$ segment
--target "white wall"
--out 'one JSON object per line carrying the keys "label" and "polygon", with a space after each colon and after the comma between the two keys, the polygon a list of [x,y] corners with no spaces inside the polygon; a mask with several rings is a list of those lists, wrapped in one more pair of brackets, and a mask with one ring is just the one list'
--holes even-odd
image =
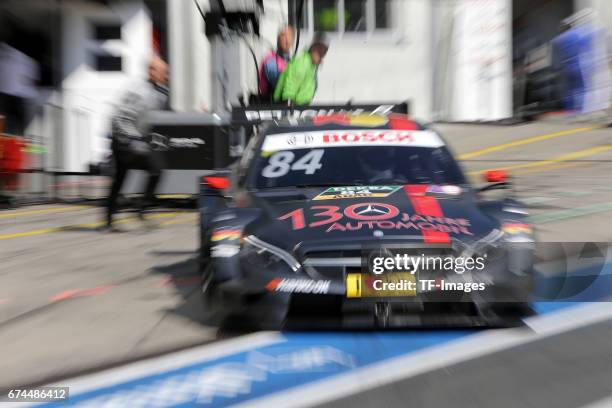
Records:
{"label": "white wall", "polygon": [[[213,97],[211,87],[212,68],[210,44],[204,33],[204,23],[193,1],[175,0],[167,0],[167,4],[169,51],[169,62],[171,71],[170,86],[171,90],[170,99],[171,107],[178,111],[200,111],[211,108]],[[199,0],[204,11],[208,10],[209,4],[208,0]]]}
{"label": "white wall", "polygon": [[612,30],[612,1],[608,0],[575,0],[575,8],[577,11],[586,8],[591,8],[596,11],[599,21],[610,30]]}
{"label": "white wall", "polygon": [[432,8],[430,0],[396,0],[393,4],[393,26],[396,30],[391,34],[375,35],[370,38],[344,36],[332,40],[329,52],[319,72],[318,90],[315,99],[315,103],[344,103],[351,99],[355,102],[412,101],[412,115],[418,119],[430,120],[432,108],[432,73],[431,58],[432,40],[430,31],[431,13]]}
{"label": "white wall", "polygon": [[[98,161],[108,152],[109,141],[106,137],[110,130],[110,119],[114,106],[131,82],[146,77],[147,66],[151,53],[151,21],[142,2],[136,0],[127,2],[115,3],[112,9],[88,5],[76,6],[74,3],[64,9],[62,25],[63,74],[64,78],[62,85],[63,99],[64,171],[86,171],[88,163]],[[92,22],[122,22],[122,41],[106,41],[101,47],[112,53],[117,53],[123,55],[123,72],[98,72],[88,65],[92,60],[92,50],[96,49],[96,43],[91,40]]]}
{"label": "white wall", "polygon": [[462,121],[485,120],[495,120],[512,116],[512,9],[511,0],[459,0],[456,8],[452,50],[453,59],[452,82],[453,82],[451,115],[448,119]]}

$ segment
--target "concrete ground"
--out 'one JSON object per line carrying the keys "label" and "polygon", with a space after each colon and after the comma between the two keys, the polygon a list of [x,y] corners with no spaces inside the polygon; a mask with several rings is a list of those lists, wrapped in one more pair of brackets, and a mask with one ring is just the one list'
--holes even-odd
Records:
{"label": "concrete ground", "polygon": [[[127,231],[121,234],[106,234],[95,231],[102,216],[99,207],[52,205],[26,207],[0,213],[0,359],[3,369],[0,378],[0,390],[15,385],[41,382],[172,350],[217,340],[220,334],[216,328],[201,323],[195,253],[198,244],[196,214],[188,211],[161,211],[150,216],[160,227],[150,232],[127,213],[122,225]],[[553,123],[533,123],[509,127],[474,125],[441,125],[435,126],[445,137],[471,177],[477,184],[481,170],[505,168],[513,175],[516,194],[528,204],[541,241],[559,242],[576,241],[612,242],[612,129]],[[597,359],[595,354],[585,354],[584,358]]]}
{"label": "concrete ground", "polygon": [[[3,374],[0,378],[0,387],[37,381],[75,371],[119,362],[216,339],[216,329],[203,326],[199,320],[198,280],[194,256],[197,246],[195,213],[156,213],[159,230],[148,231],[136,220],[120,225],[128,232],[115,234],[97,232],[95,223],[100,217],[100,209],[85,207],[73,210],[64,206],[38,206],[0,213],[0,229],[4,238],[0,240],[0,339]],[[41,231],[40,235],[24,236],[12,235],[25,231]],[[46,210],[63,210],[49,213],[27,213]],[[53,232],[58,225],[66,228],[58,232]],[[15,217],[4,217],[12,213]]]}
{"label": "concrete ground", "polygon": [[608,399],[612,392],[612,385],[609,380],[612,373],[612,355],[609,351],[609,340],[612,330],[610,321],[561,334],[523,345],[442,368],[333,401],[323,405],[329,408],[374,407],[402,408],[415,406],[427,408],[447,407],[470,408],[480,407],[511,408],[519,407],[532,408],[569,408],[582,407],[601,400],[606,401],[601,407],[609,407],[612,400]]}

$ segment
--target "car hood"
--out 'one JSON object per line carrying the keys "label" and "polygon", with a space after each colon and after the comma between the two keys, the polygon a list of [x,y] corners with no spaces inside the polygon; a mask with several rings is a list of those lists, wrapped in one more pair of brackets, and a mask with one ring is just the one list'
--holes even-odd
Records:
{"label": "car hood", "polygon": [[332,246],[347,243],[358,245],[379,240],[407,240],[427,244],[449,244],[458,241],[468,244],[489,234],[499,227],[499,221],[483,212],[478,205],[473,192],[457,186],[373,186],[355,187],[305,188],[259,191],[251,195],[252,201],[250,207],[260,208],[259,214],[244,230],[245,235],[254,235],[267,242],[291,251],[300,246]]}

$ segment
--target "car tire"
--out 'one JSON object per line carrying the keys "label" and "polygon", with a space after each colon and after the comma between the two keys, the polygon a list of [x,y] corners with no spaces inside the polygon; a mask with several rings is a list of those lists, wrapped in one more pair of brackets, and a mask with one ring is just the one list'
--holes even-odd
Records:
{"label": "car tire", "polygon": [[207,324],[218,326],[222,324],[225,319],[230,315],[227,307],[224,303],[220,293],[213,281],[213,267],[211,263],[205,264],[201,261],[201,291],[203,318]]}

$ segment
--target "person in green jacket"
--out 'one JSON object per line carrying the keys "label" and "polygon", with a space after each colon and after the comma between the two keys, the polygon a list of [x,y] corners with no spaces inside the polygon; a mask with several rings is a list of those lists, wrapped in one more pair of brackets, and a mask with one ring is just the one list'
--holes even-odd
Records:
{"label": "person in green jacket", "polygon": [[319,65],[325,56],[329,47],[323,34],[317,34],[308,51],[302,52],[289,62],[285,70],[280,77],[274,92],[274,102],[289,102],[296,105],[307,105],[312,102],[317,86],[317,70]]}

